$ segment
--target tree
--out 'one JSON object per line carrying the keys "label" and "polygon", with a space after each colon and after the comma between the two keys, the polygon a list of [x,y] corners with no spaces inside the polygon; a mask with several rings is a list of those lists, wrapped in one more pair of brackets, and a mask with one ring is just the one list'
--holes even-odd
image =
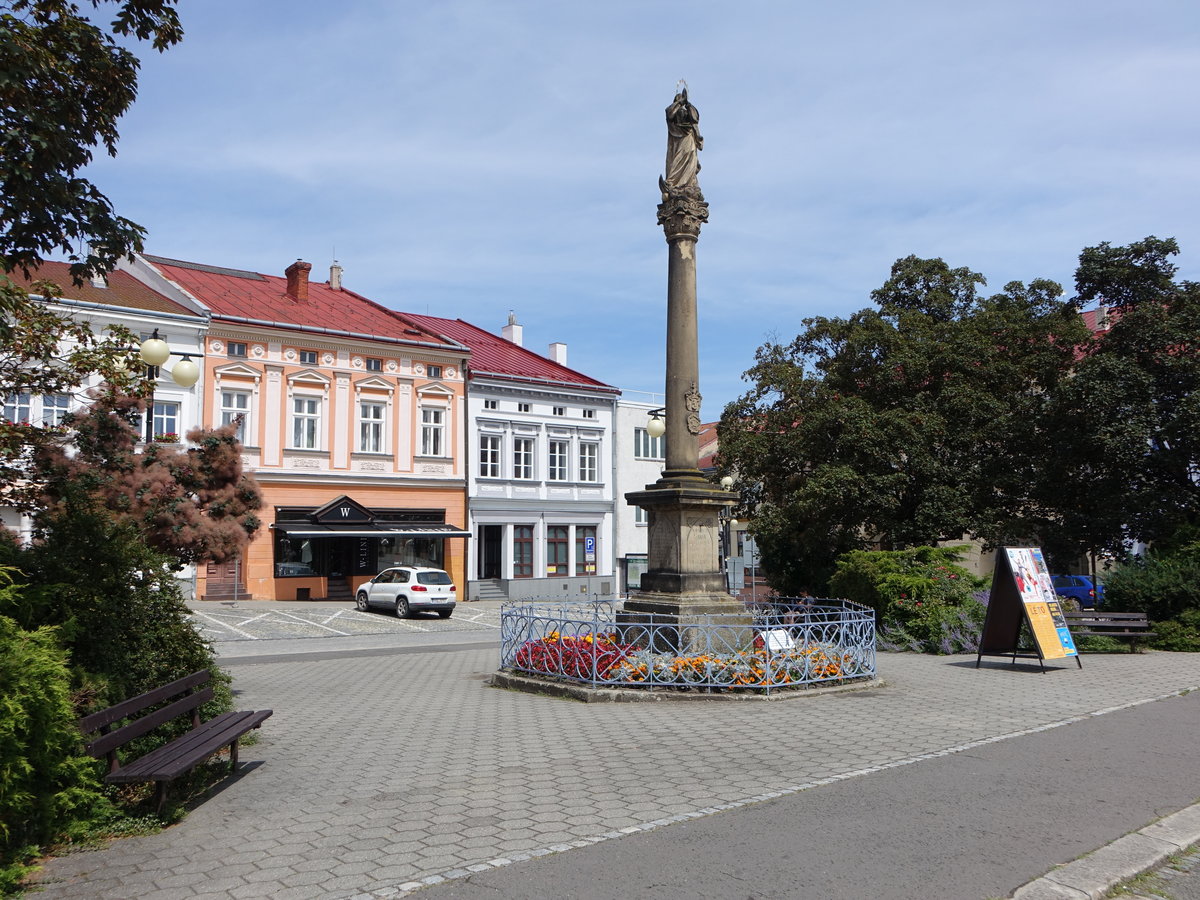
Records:
{"label": "tree", "polygon": [[147,41],[160,52],[182,40],[182,31],[173,0],[89,0],[92,9],[113,11],[114,17],[107,30],[93,23],[72,0],[8,0],[0,3],[0,125],[0,264],[5,272],[34,270],[48,253],[60,250],[71,258],[73,275],[78,279],[111,270],[119,259],[141,250],[144,228],[116,214],[110,201],[91,183],[77,173],[92,160],[94,146],[101,146],[111,155],[116,155],[117,122],[136,98],[138,59],[117,39]]}
{"label": "tree", "polygon": [[1075,347],[1087,337],[1074,305],[1061,299],[1061,288],[1051,281],[1011,282],[1000,293],[986,297],[979,292],[986,279],[967,269],[910,256],[894,263],[889,280],[871,295],[878,307],[843,318],[805,319],[805,331],[788,345],[765,344],[746,376],[755,387],[725,409],[719,428],[721,468],[736,471],[764,561],[777,590],[823,590],[838,554],[877,545],[895,549],[972,536],[994,543],[1037,534],[1051,517],[1037,488],[1040,465],[1054,449],[1053,431],[1043,416],[1049,399],[1074,362]]}
{"label": "tree", "polygon": [[1059,454],[1049,460],[1048,485],[1054,485],[1063,514],[1058,536],[1064,550],[1106,550],[1119,556],[1134,542],[1170,542],[1179,531],[1193,532],[1200,524],[1200,296],[1200,284],[1175,281],[1177,269],[1171,259],[1180,252],[1175,240],[1152,237],[1118,248],[1106,243],[1082,251],[1075,281],[1080,304],[1099,303],[1107,312],[1109,330],[1090,344],[1071,379],[1063,384],[1051,413],[1060,424]]}
{"label": "tree", "polygon": [[31,465],[43,494],[32,506],[40,528],[75,509],[87,508],[79,499],[83,495],[118,522],[130,524],[144,543],[179,563],[226,560],[238,556],[260,524],[254,513],[261,507],[261,495],[254,479],[242,472],[241,451],[234,423],[215,430],[194,429],[186,436],[195,446],[153,444],[139,449],[137,421],[145,412],[145,400],[103,390],[89,409],[67,417],[68,435],[61,441],[39,446]]}

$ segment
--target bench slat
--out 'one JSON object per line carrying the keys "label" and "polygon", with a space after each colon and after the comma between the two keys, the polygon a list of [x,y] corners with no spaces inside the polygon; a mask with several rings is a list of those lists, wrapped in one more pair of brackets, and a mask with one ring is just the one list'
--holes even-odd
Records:
{"label": "bench slat", "polygon": [[215,690],[209,686],[201,690],[186,696],[158,710],[134,720],[127,724],[86,744],[85,749],[90,755],[98,757],[127,743],[132,740],[145,734],[162,724],[182,714],[190,711],[213,699]]}
{"label": "bench slat", "polygon": [[207,670],[201,670],[158,688],[121,702],[113,706],[81,718],[77,723],[80,731],[86,735],[104,726],[129,716],[209,680],[211,673]]}
{"label": "bench slat", "polygon": [[260,726],[262,722],[273,714],[273,710],[231,712],[222,714],[126,766],[107,776],[106,780],[112,783],[125,783],[145,781],[169,781],[191,769],[216,752],[237,740],[245,733]]}

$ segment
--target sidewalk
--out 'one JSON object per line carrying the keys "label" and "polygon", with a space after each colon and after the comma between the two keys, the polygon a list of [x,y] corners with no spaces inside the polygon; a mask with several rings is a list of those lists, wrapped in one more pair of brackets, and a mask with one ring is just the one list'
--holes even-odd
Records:
{"label": "sidewalk", "polygon": [[[1162,653],[1085,656],[1083,670],[989,663],[977,671],[971,658],[880,654],[881,688],[766,704],[586,704],[495,690],[485,684],[499,657],[494,647],[422,648],[399,636],[384,655],[241,657],[232,670],[240,706],[275,709],[257,744],[242,753],[246,768],[171,830],[52,861],[41,878],[45,898],[394,897],[431,882],[430,897],[472,890],[475,871],[524,884],[516,893],[487,893],[491,897],[605,896],[598,874],[584,879],[589,890],[537,892],[538,872],[598,862],[621,896],[684,896],[638,884],[621,848],[646,841],[684,847],[699,829],[719,848],[699,859],[747,884],[780,868],[815,884],[895,858],[893,882],[871,893],[759,893],[754,896],[981,898],[1006,896],[1026,882],[1197,800],[1195,723],[1200,720],[1200,695],[1178,696],[1200,686],[1200,660],[1195,655]],[[1001,858],[963,858],[956,847],[930,844],[966,837],[959,816],[994,841]],[[949,888],[933,880],[939,858],[962,868],[978,862],[975,894],[951,865]],[[1112,791],[1085,787],[1105,775]],[[769,853],[762,865],[750,865],[755,853]]]}

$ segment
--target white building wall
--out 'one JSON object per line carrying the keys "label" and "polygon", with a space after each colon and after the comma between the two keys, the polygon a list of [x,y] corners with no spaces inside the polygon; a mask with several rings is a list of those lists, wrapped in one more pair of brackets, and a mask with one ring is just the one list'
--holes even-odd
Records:
{"label": "white building wall", "polygon": [[616,499],[615,506],[615,554],[620,567],[620,560],[631,555],[646,555],[648,545],[647,528],[643,517],[640,522],[637,508],[628,504],[625,499],[625,493],[641,490],[660,479],[666,458],[639,456],[635,442],[635,431],[646,427],[652,410],[662,407],[662,400],[652,396],[650,400],[620,399],[617,404],[614,434]]}
{"label": "white building wall", "polygon": [[[469,426],[467,445],[469,515],[472,538],[468,565],[469,597],[541,597],[570,598],[612,593],[615,589],[613,422],[615,401],[613,393],[484,378],[472,379],[467,393]],[[567,528],[567,575],[551,575],[547,572],[550,528]],[[532,529],[531,572],[528,576],[516,570],[515,559],[517,529],[523,526]],[[534,448],[532,479],[515,478],[514,453],[516,440],[530,440]],[[576,546],[581,527],[595,528],[595,572],[586,572],[587,560],[578,564]],[[483,474],[481,467],[481,437],[486,435],[500,442],[498,475]],[[555,441],[568,445],[566,480],[549,479],[550,446]],[[584,443],[597,446],[595,480],[582,480],[580,470],[580,448]]]}

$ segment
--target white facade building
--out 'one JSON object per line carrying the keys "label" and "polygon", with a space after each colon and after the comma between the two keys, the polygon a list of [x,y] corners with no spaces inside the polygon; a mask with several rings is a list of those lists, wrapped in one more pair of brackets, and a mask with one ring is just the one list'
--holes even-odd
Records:
{"label": "white facade building", "polygon": [[618,390],[566,367],[566,345],[551,343],[547,357],[521,347],[521,328],[511,318],[503,338],[462,321],[410,315],[419,325],[471,348],[471,369],[467,392],[468,524],[475,544],[468,560],[468,599],[579,599],[616,594],[614,527],[614,416]]}

